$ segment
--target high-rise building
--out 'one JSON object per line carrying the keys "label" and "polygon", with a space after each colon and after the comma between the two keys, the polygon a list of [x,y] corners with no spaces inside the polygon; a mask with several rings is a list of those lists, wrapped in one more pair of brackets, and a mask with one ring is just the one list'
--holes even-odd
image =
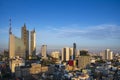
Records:
{"label": "high-rise building", "polygon": [[110,49],[106,49],[104,55],[105,53],[105,59],[108,59],[108,55],[110,51]]}
{"label": "high-rise building", "polygon": [[73,48],[70,48],[70,53],[69,51],[70,55],[70,59],[73,60]]}
{"label": "high-rise building", "polygon": [[31,55],[34,56],[36,55],[36,35],[35,28],[32,32],[31,30],[31,49],[30,52],[31,50]]}
{"label": "high-rise building", "polygon": [[110,51],[109,55],[109,59],[112,60],[113,58],[113,51]]}
{"label": "high-rise building", "polygon": [[41,56],[44,58],[48,57],[47,56],[47,45],[42,45],[41,50]]}
{"label": "high-rise building", "polygon": [[106,49],[104,54],[106,55],[104,55],[106,60],[110,60],[113,59],[113,53],[110,49]]}
{"label": "high-rise building", "polygon": [[70,59],[70,48],[66,47],[67,48],[62,48],[62,55],[61,58],[62,56],[62,61],[69,61]]}
{"label": "high-rise building", "polygon": [[73,60],[75,60],[76,56],[76,43],[73,43]]}
{"label": "high-rise building", "polygon": [[25,47],[23,41],[22,42],[21,38],[19,38],[13,35],[11,31],[11,29],[10,27],[9,34],[9,58],[11,59],[16,57],[17,56],[22,57],[20,58],[25,58]]}
{"label": "high-rise building", "polygon": [[24,25],[21,29],[21,38],[23,41],[25,46],[26,58],[27,60],[29,57],[29,32],[26,28],[26,27],[25,23]]}
{"label": "high-rise building", "polygon": [[78,61],[78,67],[81,69],[86,68],[87,65],[90,64],[90,56],[79,56]]}

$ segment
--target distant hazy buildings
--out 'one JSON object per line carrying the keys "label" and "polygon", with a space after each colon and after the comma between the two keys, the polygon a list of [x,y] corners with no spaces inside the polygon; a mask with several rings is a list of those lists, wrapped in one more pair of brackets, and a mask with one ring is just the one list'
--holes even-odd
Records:
{"label": "distant hazy buildings", "polygon": [[30,52],[31,50],[31,55],[34,56],[36,55],[36,35],[35,28],[32,32],[31,30],[31,49]]}
{"label": "distant hazy buildings", "polygon": [[26,27],[25,23],[24,25],[21,29],[21,39],[23,40],[25,47],[26,57],[28,60],[29,56],[29,32],[26,28]]}
{"label": "distant hazy buildings", "polygon": [[47,45],[42,45],[41,50],[41,56],[44,58],[48,57],[47,56]]}
{"label": "distant hazy buildings", "polygon": [[89,54],[88,55],[88,50],[80,50],[80,54],[78,55],[83,56],[88,56]]}

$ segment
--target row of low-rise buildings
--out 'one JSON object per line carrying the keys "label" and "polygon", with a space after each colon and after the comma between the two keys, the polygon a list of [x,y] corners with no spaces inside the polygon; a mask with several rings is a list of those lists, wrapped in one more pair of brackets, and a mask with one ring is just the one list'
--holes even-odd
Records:
{"label": "row of low-rise buildings", "polygon": [[32,62],[31,66],[17,66],[15,69],[15,75],[18,77],[24,76],[28,76],[32,74],[34,75],[35,74],[41,74],[39,73],[48,71],[48,66],[42,66],[41,64],[33,63]]}

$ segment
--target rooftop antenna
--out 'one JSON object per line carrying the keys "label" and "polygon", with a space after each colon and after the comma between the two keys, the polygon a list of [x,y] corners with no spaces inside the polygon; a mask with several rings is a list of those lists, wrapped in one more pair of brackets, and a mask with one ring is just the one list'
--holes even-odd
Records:
{"label": "rooftop antenna", "polygon": [[12,30],[11,25],[11,17],[9,20],[10,23],[9,24],[10,28],[9,29],[9,34],[12,34],[11,28]]}

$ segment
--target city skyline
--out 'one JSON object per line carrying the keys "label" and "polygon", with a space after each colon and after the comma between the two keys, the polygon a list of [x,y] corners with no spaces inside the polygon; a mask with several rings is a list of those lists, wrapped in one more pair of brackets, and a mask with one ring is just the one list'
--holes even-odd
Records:
{"label": "city skyline", "polygon": [[4,49],[8,48],[9,32],[9,21],[10,17],[12,20],[11,25],[12,23],[12,31],[14,35],[20,37],[21,35],[21,28],[24,24],[25,23],[28,30],[32,31],[35,27],[36,33],[36,41],[37,49],[41,49],[40,48],[43,44],[47,45],[48,49],[62,49],[62,48],[67,46],[71,47],[74,42],[77,44],[77,48],[79,49],[83,48],[94,49],[103,48],[119,49],[120,47],[119,43],[120,39],[120,11],[120,4],[119,6],[120,1],[118,0],[109,0],[111,1],[104,0],[98,1],[94,0],[88,1],[90,0],[74,0],[76,1],[70,0],[71,1],[65,0],[66,1],[60,0],[50,0],[52,1],[47,0],[43,1],[44,0],[34,0],[36,1],[31,0],[27,1],[28,0],[17,0],[19,1],[13,0],[8,1],[6,0],[1,0],[0,3],[0,18],[0,45],[0,49]]}

